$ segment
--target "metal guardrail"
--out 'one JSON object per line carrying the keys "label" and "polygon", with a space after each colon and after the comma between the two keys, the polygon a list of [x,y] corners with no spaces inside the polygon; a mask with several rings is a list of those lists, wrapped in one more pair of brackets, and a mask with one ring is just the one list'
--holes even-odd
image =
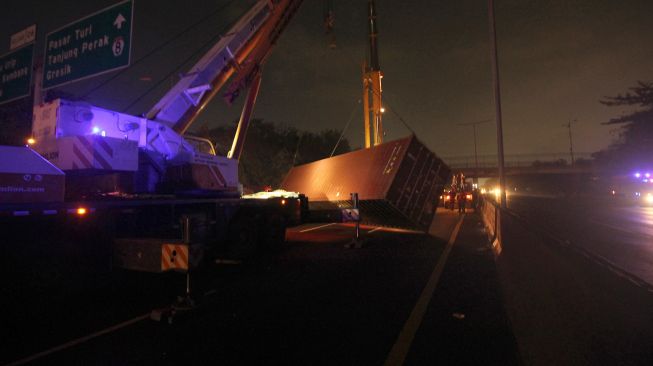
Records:
{"label": "metal guardrail", "polygon": [[595,264],[600,266],[650,293],[653,293],[653,286],[638,276],[620,267],[608,259],[581,246],[573,244],[568,240],[563,239],[557,236],[547,228],[545,224],[535,223],[514,211],[509,209],[502,211],[497,202],[490,198],[482,196],[479,203],[480,213],[494,251],[498,257],[501,253],[503,245],[502,224],[501,216],[508,215],[511,220],[505,221],[504,224],[509,223],[516,225],[520,225],[537,236],[545,240],[548,245],[552,245],[570,250],[586,258]]}
{"label": "metal guardrail", "polygon": [[[517,168],[524,167],[530,167],[540,165],[571,166],[571,159],[569,153],[548,153],[546,154],[506,154],[504,158],[504,166]],[[497,168],[497,155],[480,155],[476,157],[472,155],[470,156],[457,156],[443,157],[443,159],[452,169],[475,168]],[[574,164],[591,164],[592,160],[592,153],[574,153]]]}

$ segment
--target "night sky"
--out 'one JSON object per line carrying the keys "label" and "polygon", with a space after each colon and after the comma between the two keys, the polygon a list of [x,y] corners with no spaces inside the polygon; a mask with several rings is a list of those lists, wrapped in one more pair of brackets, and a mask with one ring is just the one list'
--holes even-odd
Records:
{"label": "night sky", "polygon": [[[614,128],[599,124],[626,111],[615,107],[605,107],[597,102],[601,97],[624,91],[638,80],[653,81],[653,1],[647,0],[496,0],[496,9],[503,105],[505,153],[548,153],[569,151],[566,122],[574,118],[574,151],[590,152],[605,148],[615,136]],[[486,0],[435,1],[431,0],[377,0],[379,31],[380,64],[384,74],[384,101],[390,110],[383,119],[388,141],[410,133],[399,120],[399,116],[409,124],[424,143],[441,156],[473,155],[472,128],[457,125],[494,117]],[[342,129],[351,117],[352,121],[347,134],[353,146],[362,145],[361,63],[367,51],[366,0],[334,0],[336,49],[328,49],[322,21],[323,1],[306,0],[279,42],[264,70],[262,87],[254,117],[315,131],[331,128]],[[215,35],[223,31],[249,8],[253,0],[234,1],[223,11],[159,52],[121,73],[119,77],[83,99],[93,104],[121,111]],[[135,0],[135,18],[132,60],[137,60],[205,15],[231,2],[225,0],[169,2],[150,0]],[[0,16],[0,52],[8,51],[10,35],[34,23],[38,24],[37,54],[41,54],[46,33],[117,2],[100,0],[40,2],[42,1],[7,1]],[[215,126],[232,122],[239,114],[239,103],[230,108],[217,98],[195,124]],[[483,124],[478,127],[478,154],[496,153],[494,124]],[[146,112],[171,84],[172,77],[126,112],[134,114]],[[113,74],[67,85],[63,90],[80,97]]]}

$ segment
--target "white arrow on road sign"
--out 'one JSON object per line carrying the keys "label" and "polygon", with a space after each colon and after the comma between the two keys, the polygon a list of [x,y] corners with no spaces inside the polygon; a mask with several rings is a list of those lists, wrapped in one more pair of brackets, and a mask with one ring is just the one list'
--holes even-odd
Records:
{"label": "white arrow on road sign", "polygon": [[[65,58],[60,62],[44,62],[42,82],[44,90],[129,66],[131,59],[131,41],[133,17],[133,0],[122,0],[122,1],[62,27],[46,35],[46,44],[56,44],[62,47],[49,47],[44,54],[44,60],[60,60],[62,54],[65,56],[76,49],[85,51],[74,57]],[[80,37],[82,30],[97,37],[94,44],[85,38]]]}
{"label": "white arrow on road sign", "polygon": [[126,20],[124,16],[123,16],[120,12],[113,23],[113,25],[117,27],[117,29],[121,29],[122,25]]}

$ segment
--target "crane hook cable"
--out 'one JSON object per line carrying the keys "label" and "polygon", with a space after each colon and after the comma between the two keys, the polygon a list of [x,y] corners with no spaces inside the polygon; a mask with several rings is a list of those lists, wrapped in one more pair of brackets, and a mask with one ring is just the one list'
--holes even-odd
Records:
{"label": "crane hook cable", "polygon": [[[398,112],[393,108],[391,108],[389,103],[384,103],[384,104],[388,110],[390,110],[395,117],[399,119],[399,120],[408,130],[410,133],[415,134],[414,130]],[[352,64],[356,64],[355,59],[351,53],[346,51],[342,52],[349,60]],[[372,91],[375,95],[379,96],[379,93]],[[386,98],[382,98],[386,100],[388,99]]]}
{"label": "crane hook cable", "polygon": [[358,99],[356,104],[352,110],[351,112],[348,120],[340,135],[340,136],[335,145],[329,157],[333,157],[337,148],[348,128],[353,118],[355,112],[362,100]]}

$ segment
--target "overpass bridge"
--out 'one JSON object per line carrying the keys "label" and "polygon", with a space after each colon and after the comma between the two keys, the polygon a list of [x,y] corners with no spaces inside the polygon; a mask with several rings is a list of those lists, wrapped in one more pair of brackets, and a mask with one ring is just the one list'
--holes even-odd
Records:
{"label": "overpass bridge", "polygon": [[[546,154],[506,154],[504,157],[504,170],[506,175],[557,174],[576,174],[591,173],[595,171],[594,163],[591,157],[591,153],[584,153],[574,154],[574,161],[572,165],[569,153],[548,153]],[[476,156],[473,155],[469,156],[457,156],[443,157],[443,159],[451,168],[455,172],[461,172],[468,177],[494,177],[498,176],[498,163],[497,155],[482,155]]]}

